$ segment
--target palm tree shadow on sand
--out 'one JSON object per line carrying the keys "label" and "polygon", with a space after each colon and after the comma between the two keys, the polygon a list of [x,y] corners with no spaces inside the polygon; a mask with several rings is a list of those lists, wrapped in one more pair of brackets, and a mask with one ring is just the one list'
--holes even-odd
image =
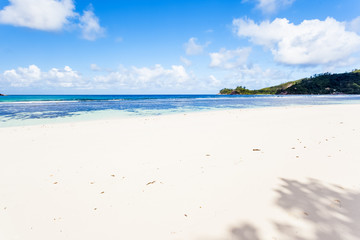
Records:
{"label": "palm tree shadow on sand", "polygon": [[[314,230],[314,237],[311,239],[322,240],[351,240],[360,239],[360,193],[345,189],[340,186],[326,184],[314,179],[309,179],[307,183],[303,183],[295,180],[281,179],[282,183],[278,191],[279,197],[276,203],[279,207],[288,212],[300,211],[300,220],[304,221],[312,226]],[[274,222],[274,224],[281,236],[287,239],[302,240],[309,239],[302,236],[295,227],[285,223]]]}
{"label": "palm tree shadow on sand", "polygon": [[294,240],[356,240],[360,239],[360,193],[345,189],[340,186],[326,184],[314,179],[309,179],[305,183],[295,180],[281,179],[281,183],[276,191],[279,195],[276,201],[276,205],[286,212],[293,213],[288,216],[296,218],[295,222],[302,222],[310,225],[313,230],[311,238],[303,233],[301,228],[292,225],[288,223],[272,221],[272,223],[277,231],[277,236],[265,236],[260,234],[260,228],[248,223],[245,223],[237,227],[230,229],[230,237],[223,239],[234,240],[260,240],[271,239]]}
{"label": "palm tree shadow on sand", "polygon": [[260,240],[257,229],[253,226],[250,224],[244,224],[239,227],[233,228],[232,227],[231,231],[232,238],[229,239],[238,240]]}

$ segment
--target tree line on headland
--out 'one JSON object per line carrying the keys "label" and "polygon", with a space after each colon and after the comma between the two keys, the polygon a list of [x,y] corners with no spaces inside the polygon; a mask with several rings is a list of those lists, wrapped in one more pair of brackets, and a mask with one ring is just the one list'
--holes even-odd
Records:
{"label": "tree line on headland", "polygon": [[273,95],[306,94],[312,95],[313,94],[360,94],[360,70],[356,69],[351,72],[346,73],[334,74],[329,73],[317,74],[308,78],[288,82],[278,85],[257,90],[250,90],[243,86],[239,86],[234,89],[225,88],[220,90],[220,94],[225,95],[253,95],[264,94]]}

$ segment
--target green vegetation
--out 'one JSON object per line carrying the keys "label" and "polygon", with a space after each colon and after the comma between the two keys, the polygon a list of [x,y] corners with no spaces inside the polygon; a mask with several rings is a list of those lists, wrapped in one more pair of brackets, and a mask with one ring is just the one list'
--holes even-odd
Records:
{"label": "green vegetation", "polygon": [[255,91],[258,91],[256,90],[252,90],[246,89],[246,87],[239,86],[234,89],[229,89],[225,88],[221,90],[220,89],[220,94],[237,95],[249,95],[254,94]]}
{"label": "green vegetation", "polygon": [[360,69],[356,69],[349,73],[333,74],[327,73],[321,74],[317,74],[311,77],[289,82],[274,86],[257,90],[250,90],[245,88],[247,87],[240,86],[234,89],[230,89],[226,88],[220,90],[220,94],[229,95],[246,95],[269,94],[284,94],[282,95],[291,94],[360,94]]}
{"label": "green vegetation", "polygon": [[299,81],[295,81],[289,82],[275,86],[270,87],[257,90],[250,90],[245,88],[247,87],[239,86],[234,89],[231,89],[225,88],[221,90],[220,89],[220,94],[229,95],[249,95],[264,94],[262,95],[269,94],[278,94],[278,92],[288,88],[289,87],[302,80],[297,80]]}

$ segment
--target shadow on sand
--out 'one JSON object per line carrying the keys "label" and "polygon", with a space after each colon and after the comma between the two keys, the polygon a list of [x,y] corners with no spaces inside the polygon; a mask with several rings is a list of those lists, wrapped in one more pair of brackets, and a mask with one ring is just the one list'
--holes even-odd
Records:
{"label": "shadow on sand", "polygon": [[[272,236],[264,236],[260,234],[260,229],[253,225],[246,223],[230,230],[231,240],[258,240],[273,239],[296,240],[353,240],[360,239],[360,192],[353,192],[340,186],[326,184],[314,179],[309,179],[305,183],[294,180],[285,179],[281,179],[281,183],[276,191],[279,195],[276,204],[283,210],[291,214],[290,216],[295,218],[297,223],[301,222],[310,225],[313,230],[312,235],[305,235],[299,227],[287,223],[279,222],[272,222],[278,233],[276,237]],[[260,235],[265,238],[259,237]]]}
{"label": "shadow on sand", "polygon": [[[315,179],[309,179],[307,183],[303,183],[294,180],[282,179],[282,184],[278,190],[279,196],[277,201],[277,205],[286,211],[297,211],[302,212],[301,220],[311,224],[314,229],[315,240],[335,240],[360,239],[360,193],[351,191],[335,185],[327,185]],[[292,226],[284,223],[274,223],[280,233],[288,239],[301,240],[306,240],[298,234]]]}

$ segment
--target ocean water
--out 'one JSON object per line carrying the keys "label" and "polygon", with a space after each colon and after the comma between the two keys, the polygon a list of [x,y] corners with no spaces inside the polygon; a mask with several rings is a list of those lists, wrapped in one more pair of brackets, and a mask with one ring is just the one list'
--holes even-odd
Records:
{"label": "ocean water", "polygon": [[0,97],[0,127],[40,124],[93,119],[144,116],[178,113],[185,112],[218,110],[223,109],[232,109],[285,106],[302,105],[348,104],[360,104],[360,95],[305,95],[285,96],[263,95],[238,95],[234,96],[214,95],[12,95]]}

